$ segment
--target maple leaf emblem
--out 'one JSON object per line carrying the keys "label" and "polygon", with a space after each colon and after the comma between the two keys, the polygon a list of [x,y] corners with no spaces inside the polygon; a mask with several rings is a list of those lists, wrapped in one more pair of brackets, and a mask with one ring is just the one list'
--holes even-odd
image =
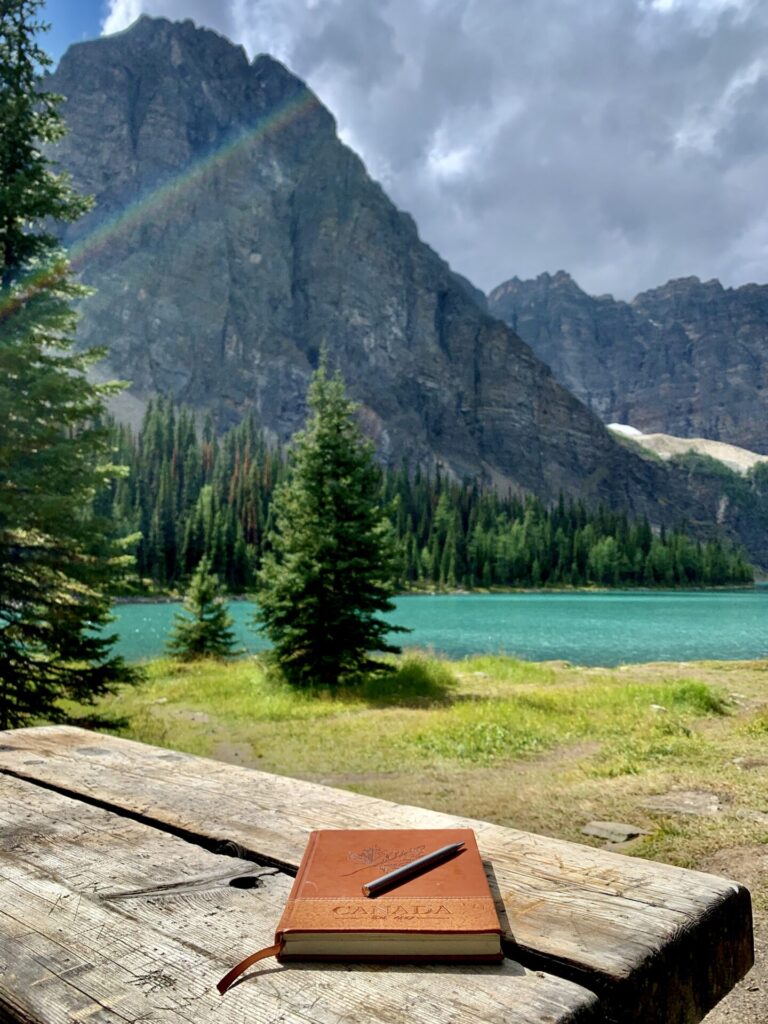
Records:
{"label": "maple leaf emblem", "polygon": [[420,856],[425,850],[424,844],[404,850],[386,851],[377,846],[371,846],[359,851],[352,851],[347,854],[347,860],[362,866],[356,867],[351,871],[345,873],[342,877],[355,873],[365,867],[374,867],[379,869],[382,874],[406,864]]}
{"label": "maple leaf emblem", "polygon": [[384,851],[380,848],[376,846],[371,846],[357,852],[350,852],[347,858],[353,862],[369,866],[382,859],[385,855]]}

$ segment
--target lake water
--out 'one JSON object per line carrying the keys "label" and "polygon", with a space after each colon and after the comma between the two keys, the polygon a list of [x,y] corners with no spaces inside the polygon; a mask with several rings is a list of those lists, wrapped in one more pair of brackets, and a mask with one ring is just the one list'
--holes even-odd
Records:
{"label": "lake water", "polygon": [[[631,662],[712,659],[730,660],[768,658],[768,586],[758,586],[753,589],[728,591],[621,591],[577,593],[532,593],[465,595],[408,596],[398,598],[390,620],[414,631],[399,638],[404,647],[414,646],[456,658],[475,653],[509,653],[530,660],[564,659],[575,664],[611,666]],[[115,628],[120,635],[118,650],[132,661],[160,656],[178,604],[119,604]],[[239,644],[253,653],[268,646],[249,623],[255,607],[248,602],[232,602],[229,607],[235,621]]]}

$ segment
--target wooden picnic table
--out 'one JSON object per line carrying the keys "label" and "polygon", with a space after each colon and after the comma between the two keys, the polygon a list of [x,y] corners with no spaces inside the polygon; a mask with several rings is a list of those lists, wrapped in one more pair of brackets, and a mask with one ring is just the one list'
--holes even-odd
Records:
{"label": "wooden picnic table", "polygon": [[[70,727],[57,726],[0,732],[0,1019],[29,1024],[117,1024],[121,1022],[334,1024],[374,1022],[428,1024],[564,1024],[614,1021],[623,1024],[688,1024],[699,1020],[751,968],[753,955],[750,894],[735,882],[701,873],[239,767]],[[474,827],[506,932],[503,965],[284,965],[265,960],[222,998],[214,983],[239,959],[270,941],[310,831],[317,828]]]}

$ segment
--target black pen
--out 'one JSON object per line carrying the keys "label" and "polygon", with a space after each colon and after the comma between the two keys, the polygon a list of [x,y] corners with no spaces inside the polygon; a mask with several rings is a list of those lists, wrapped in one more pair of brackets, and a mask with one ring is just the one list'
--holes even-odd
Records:
{"label": "black pen", "polygon": [[362,890],[365,896],[371,897],[376,895],[383,890],[395,886],[412,877],[428,870],[459,852],[464,845],[463,841],[449,844],[419,858],[381,877],[363,885]]}

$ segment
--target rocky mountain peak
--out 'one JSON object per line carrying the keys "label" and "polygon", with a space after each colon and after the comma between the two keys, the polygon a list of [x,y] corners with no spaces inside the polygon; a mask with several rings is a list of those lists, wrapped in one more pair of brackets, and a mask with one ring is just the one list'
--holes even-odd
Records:
{"label": "rocky mountain peak", "polygon": [[551,280],[552,284],[557,287],[566,287],[573,286],[578,287],[569,273],[563,270],[559,270],[552,276]]}
{"label": "rocky mountain peak", "polygon": [[660,286],[641,292],[633,299],[631,304],[636,307],[641,308],[647,303],[670,301],[683,302],[710,301],[717,301],[726,290],[718,279],[713,279],[703,282],[698,276],[693,275],[682,278],[672,279]]}
{"label": "rocky mountain peak", "polygon": [[205,81],[236,80],[248,73],[249,63],[244,48],[233,44],[212,30],[197,28],[191,20],[177,22],[143,15],[127,29],[105,37],[72,45],[63,56],[55,74],[59,82],[70,82],[73,70],[81,74],[107,74],[112,67],[118,76],[129,74],[133,84],[152,77],[159,88],[170,77],[178,84],[181,94],[194,84]]}
{"label": "rocky mountain peak", "polygon": [[[322,130],[334,136],[335,122],[304,84],[275,59],[263,54],[249,64],[245,51],[211,30],[196,27],[191,20],[176,22],[144,15],[126,30],[98,40],[76,44],[66,52],[50,82],[66,98],[63,110],[71,133],[57,149],[57,156],[65,166],[73,166],[79,187],[97,197],[102,215],[108,208],[119,208],[209,153],[214,152],[243,132],[254,131],[278,108],[302,104],[304,131]],[[100,215],[99,211],[68,233],[67,241],[90,229]],[[93,158],[85,161],[74,150],[84,146]]]}
{"label": "rocky mountain peak", "polygon": [[535,291],[537,295],[543,296],[553,289],[557,289],[563,292],[571,291],[580,295],[584,294],[571,276],[565,270],[559,270],[553,274],[546,272],[539,274],[534,281],[526,281],[515,276],[499,285],[489,293],[488,301],[493,304],[498,304],[508,295],[513,296],[528,295]]}

